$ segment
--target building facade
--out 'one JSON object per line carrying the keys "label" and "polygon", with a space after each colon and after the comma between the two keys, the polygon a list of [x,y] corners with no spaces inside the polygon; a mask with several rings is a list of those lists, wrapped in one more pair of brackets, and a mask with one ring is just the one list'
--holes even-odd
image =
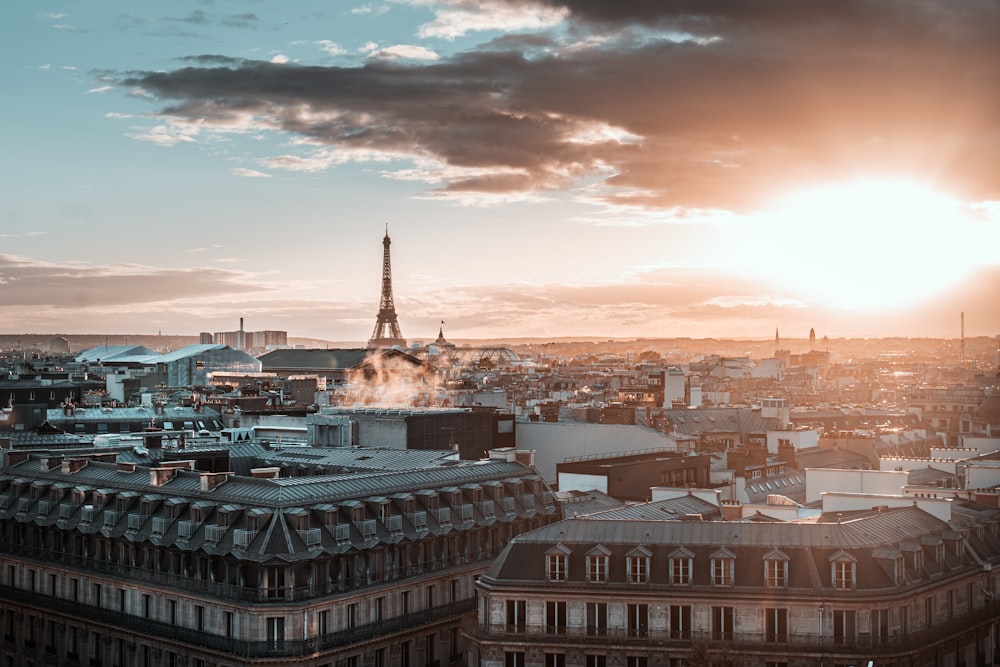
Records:
{"label": "building facade", "polygon": [[693,664],[733,664],[766,667],[820,665],[947,666],[992,664],[998,653],[998,565],[1000,561],[1000,512],[986,508],[968,511],[961,520],[944,521],[916,507],[824,515],[817,521],[798,523],[653,520],[634,519],[634,509],[624,508],[558,522],[514,539],[479,581],[478,624],[469,628],[469,664],[479,667],[669,667]]}
{"label": "building facade", "polygon": [[[506,455],[482,462],[461,462],[453,452],[327,450],[310,458],[308,447],[264,452],[256,445],[232,446],[231,473],[196,470],[195,460],[153,460],[141,466],[128,451],[76,453],[6,451],[0,476],[0,652],[11,667],[46,664],[121,667],[280,665],[397,667],[460,664],[465,657],[459,619],[474,607],[474,581],[514,535],[550,523],[557,514],[551,492],[534,470]],[[295,477],[282,477],[284,452],[294,458]],[[305,463],[321,459],[326,467],[311,469]]]}

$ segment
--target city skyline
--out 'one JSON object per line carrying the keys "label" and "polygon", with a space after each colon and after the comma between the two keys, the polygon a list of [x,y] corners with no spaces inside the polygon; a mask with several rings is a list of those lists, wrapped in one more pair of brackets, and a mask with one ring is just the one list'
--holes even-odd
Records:
{"label": "city skyline", "polygon": [[2,31],[14,54],[2,66],[13,103],[3,110],[4,192],[0,223],[0,333],[190,334],[229,330],[243,316],[249,328],[329,340],[366,340],[378,312],[383,233],[392,237],[393,287],[403,337],[431,341],[443,319],[448,338],[553,337],[731,337],[805,336],[812,327],[820,337],[924,336],[958,338],[961,311],[968,337],[1000,333],[1000,169],[1000,66],[993,41],[1000,26],[1000,7],[986,2],[790,2],[668,2],[396,0],[392,2],[254,4],[220,1],[131,5],[115,2],[5,5]]}

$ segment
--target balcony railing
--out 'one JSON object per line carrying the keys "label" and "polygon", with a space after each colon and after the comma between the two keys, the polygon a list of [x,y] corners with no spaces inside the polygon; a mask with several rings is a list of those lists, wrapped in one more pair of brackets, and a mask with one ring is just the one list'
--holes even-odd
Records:
{"label": "balcony railing", "polygon": [[1000,615],[1000,601],[990,606],[975,610],[945,623],[937,624],[930,630],[916,630],[906,634],[896,634],[885,639],[860,634],[852,638],[839,638],[826,634],[791,634],[779,641],[770,641],[760,633],[727,633],[728,639],[715,638],[712,632],[683,631],[683,636],[669,629],[651,629],[639,633],[620,628],[602,629],[603,634],[594,634],[591,628],[584,627],[503,625],[486,627],[475,625],[464,629],[482,641],[506,641],[550,643],[554,640],[586,645],[606,645],[610,643],[626,643],[637,647],[674,645],[679,648],[690,647],[692,642],[703,642],[710,648],[718,648],[798,652],[856,653],[859,649],[876,656],[882,653],[898,653],[901,649],[921,651],[993,621]]}
{"label": "balcony railing", "polygon": [[34,607],[110,625],[135,634],[150,636],[226,653],[236,658],[296,658],[402,632],[415,632],[425,625],[453,619],[457,624],[463,616],[477,608],[474,598],[432,608],[308,639],[293,640],[281,639],[265,641],[250,641],[222,636],[130,615],[125,613],[0,585],[0,598]]}
{"label": "balcony railing", "polygon": [[[274,601],[274,591],[280,591],[282,601],[301,601],[319,598],[338,593],[366,588],[371,585],[366,576],[349,577],[341,580],[321,580],[307,586],[270,589],[215,582],[205,578],[163,572],[152,568],[135,566],[72,554],[62,550],[29,546],[5,540],[0,540],[0,554],[34,561],[48,562],[113,577],[118,577],[181,590],[191,593],[236,600],[250,603]],[[387,572],[383,579],[394,579],[420,575],[456,565],[471,565],[492,560],[498,551],[492,549],[479,549],[449,560],[441,559],[428,560],[420,564],[401,564]]]}

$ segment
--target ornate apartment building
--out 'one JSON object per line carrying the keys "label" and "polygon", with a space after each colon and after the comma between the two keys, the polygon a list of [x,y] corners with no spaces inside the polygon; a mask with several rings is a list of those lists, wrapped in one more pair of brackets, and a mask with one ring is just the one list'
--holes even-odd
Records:
{"label": "ornate apartment building", "polygon": [[999,655],[1000,607],[997,603],[1000,557],[1000,511],[979,506],[956,510],[948,522],[915,507],[824,514],[818,521],[799,523],[651,520],[635,518],[634,508],[623,508],[558,522],[517,537],[479,580],[478,624],[465,628],[469,643],[468,664],[477,667],[669,667],[680,665],[727,664],[747,667],[840,666],[948,666],[993,664]]}
{"label": "ornate apartment building", "polygon": [[460,461],[454,452],[416,452],[355,449],[319,450],[301,447],[270,451],[256,445],[232,446],[229,472],[204,472],[180,452],[85,452],[5,451],[0,476],[0,652],[6,666],[83,665],[90,667],[193,667],[251,665],[292,665],[358,667],[401,667],[462,663],[465,649],[459,622],[475,605],[474,580],[516,534],[548,524],[557,517],[553,495],[536,471],[509,451],[484,461]]}

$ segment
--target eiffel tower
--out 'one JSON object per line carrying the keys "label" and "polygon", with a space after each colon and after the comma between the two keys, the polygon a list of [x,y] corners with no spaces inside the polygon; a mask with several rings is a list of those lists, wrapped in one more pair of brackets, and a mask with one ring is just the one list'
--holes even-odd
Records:
{"label": "eiffel tower", "polygon": [[390,247],[391,241],[386,227],[386,231],[383,241],[384,252],[383,259],[381,296],[378,315],[372,337],[368,342],[368,348],[386,348],[395,346],[406,347],[406,341],[402,336],[397,319],[393,299],[391,274]]}

